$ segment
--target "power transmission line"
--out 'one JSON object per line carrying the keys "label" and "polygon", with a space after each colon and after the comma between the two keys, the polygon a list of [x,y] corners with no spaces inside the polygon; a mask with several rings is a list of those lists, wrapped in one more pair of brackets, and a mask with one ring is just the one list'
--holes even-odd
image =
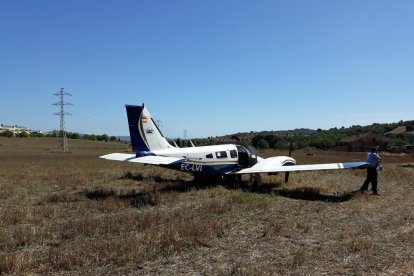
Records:
{"label": "power transmission line", "polygon": [[60,111],[53,114],[60,116],[60,122],[59,143],[59,150],[63,152],[67,152],[68,151],[68,147],[66,134],[65,127],[65,115],[73,115],[69,113],[64,111],[64,106],[67,105],[72,105],[71,103],[67,102],[64,101],[64,95],[73,96],[69,93],[64,91],[64,88],[61,88],[59,92],[54,94],[54,95],[59,97],[60,98],[59,102],[53,104],[53,105],[58,106],[60,106]]}
{"label": "power transmission line", "polygon": [[155,122],[158,128],[162,133],[163,131],[163,125],[162,120],[156,120]]}

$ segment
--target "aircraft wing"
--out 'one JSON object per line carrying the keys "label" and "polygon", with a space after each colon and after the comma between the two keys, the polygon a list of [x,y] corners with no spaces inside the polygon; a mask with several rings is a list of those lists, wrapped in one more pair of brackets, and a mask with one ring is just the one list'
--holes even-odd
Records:
{"label": "aircraft wing", "polygon": [[289,172],[302,171],[323,170],[346,169],[359,169],[366,168],[369,164],[365,162],[357,162],[337,163],[319,164],[299,165],[281,166],[277,166],[269,167],[265,159],[263,161],[258,163],[250,168],[246,168],[235,173],[238,174],[243,174],[266,173]]}
{"label": "aircraft wing", "polygon": [[107,160],[124,161],[136,163],[148,164],[155,165],[166,165],[185,160],[184,158],[169,157],[159,156],[148,156],[138,157],[134,154],[116,153],[112,153],[99,157]]}

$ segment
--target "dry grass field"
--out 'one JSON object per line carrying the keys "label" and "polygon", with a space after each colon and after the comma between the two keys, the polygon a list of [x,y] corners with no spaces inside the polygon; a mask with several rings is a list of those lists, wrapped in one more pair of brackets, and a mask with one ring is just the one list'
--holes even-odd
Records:
{"label": "dry grass field", "polygon": [[[365,177],[365,171],[333,171],[292,173],[289,184],[283,184],[283,175],[264,177],[264,185],[252,192],[243,184],[238,187],[227,187],[215,182],[202,186],[194,184],[190,175],[149,166],[101,160],[97,156],[112,152],[129,152],[128,146],[124,144],[69,140],[70,152],[65,154],[56,152],[57,141],[52,138],[0,138],[0,274],[153,274],[276,275],[281,274],[304,275],[327,274],[414,275],[414,156],[383,154],[385,171],[379,178],[380,196],[373,196],[369,193],[362,195],[357,192]],[[293,152],[298,163],[307,163],[364,160],[365,154],[326,152]],[[261,157],[285,153],[269,151],[261,152]]]}

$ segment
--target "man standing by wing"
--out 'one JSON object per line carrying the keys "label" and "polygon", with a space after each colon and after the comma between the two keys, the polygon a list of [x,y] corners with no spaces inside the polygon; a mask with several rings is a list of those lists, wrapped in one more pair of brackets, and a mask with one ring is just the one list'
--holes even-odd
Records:
{"label": "man standing by wing", "polygon": [[360,189],[361,192],[367,191],[369,183],[371,183],[372,187],[373,195],[379,195],[377,189],[377,183],[378,175],[377,168],[382,161],[380,157],[377,152],[378,151],[378,147],[373,147],[367,156],[367,163],[369,163],[368,167],[367,168],[367,177],[365,181]]}

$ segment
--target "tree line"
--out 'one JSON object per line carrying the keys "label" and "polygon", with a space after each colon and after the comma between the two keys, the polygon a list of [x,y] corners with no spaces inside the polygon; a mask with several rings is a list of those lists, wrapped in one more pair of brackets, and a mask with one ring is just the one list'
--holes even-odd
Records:
{"label": "tree line", "polygon": [[[67,132],[66,134],[67,138],[72,139],[80,139],[94,141],[102,141],[109,142],[109,141],[113,142],[120,141],[120,139],[115,136],[109,136],[106,134],[99,135],[93,134],[81,134],[74,132]],[[13,136],[21,138],[32,137],[59,137],[59,131],[56,130],[49,133],[44,134],[39,132],[34,132],[30,133],[26,132],[22,132],[15,134],[11,131],[7,130],[0,133],[0,136],[7,137],[13,137]]]}
{"label": "tree line", "polygon": [[[332,128],[328,130],[323,130],[319,128],[317,130],[305,129],[301,129],[278,131],[269,131],[255,132],[253,131],[218,137],[213,137],[193,139],[194,144],[198,146],[211,145],[223,143],[237,143],[244,146],[253,146],[260,149],[267,149],[269,148],[283,150],[287,150],[292,142],[293,148],[296,149],[313,148],[325,150],[329,149],[335,146],[339,140],[350,137],[368,133],[372,133],[383,137],[389,139],[389,146],[398,146],[410,144],[414,144],[414,134],[409,132],[414,132],[414,120],[410,121],[401,121],[394,123],[382,124],[376,123],[366,126],[354,125],[350,127]],[[99,135],[93,134],[81,134],[74,132],[68,132],[66,136],[70,139],[81,139],[93,141],[121,141],[115,136],[109,136],[106,134]],[[35,132],[32,133],[22,132],[14,136],[18,137],[59,137],[59,131],[55,130],[46,134]],[[385,136],[386,133],[398,127],[399,126],[406,126],[406,133],[390,135]],[[169,142],[172,144],[176,143],[180,147],[186,147],[191,146],[189,142],[179,138]],[[15,135],[10,131],[3,131],[0,136],[11,137]]]}
{"label": "tree line", "polygon": [[[367,126],[354,125],[350,127],[332,128],[328,130],[323,130],[319,128],[317,130],[303,129],[298,129],[286,131],[274,131],[250,132],[240,133],[218,137],[210,137],[202,139],[194,139],[193,141],[198,145],[205,145],[216,144],[221,142],[225,143],[232,141],[244,146],[253,146],[260,149],[266,149],[270,148],[274,149],[285,150],[289,148],[291,142],[294,149],[315,148],[325,150],[332,148],[342,139],[367,133],[372,133],[389,140],[389,146],[398,146],[410,144],[414,144],[414,133],[408,133],[414,131],[414,121],[399,121],[401,122],[384,124],[375,123]],[[398,127],[399,126],[405,126],[407,132],[399,134],[389,134],[385,136],[386,133]]]}

